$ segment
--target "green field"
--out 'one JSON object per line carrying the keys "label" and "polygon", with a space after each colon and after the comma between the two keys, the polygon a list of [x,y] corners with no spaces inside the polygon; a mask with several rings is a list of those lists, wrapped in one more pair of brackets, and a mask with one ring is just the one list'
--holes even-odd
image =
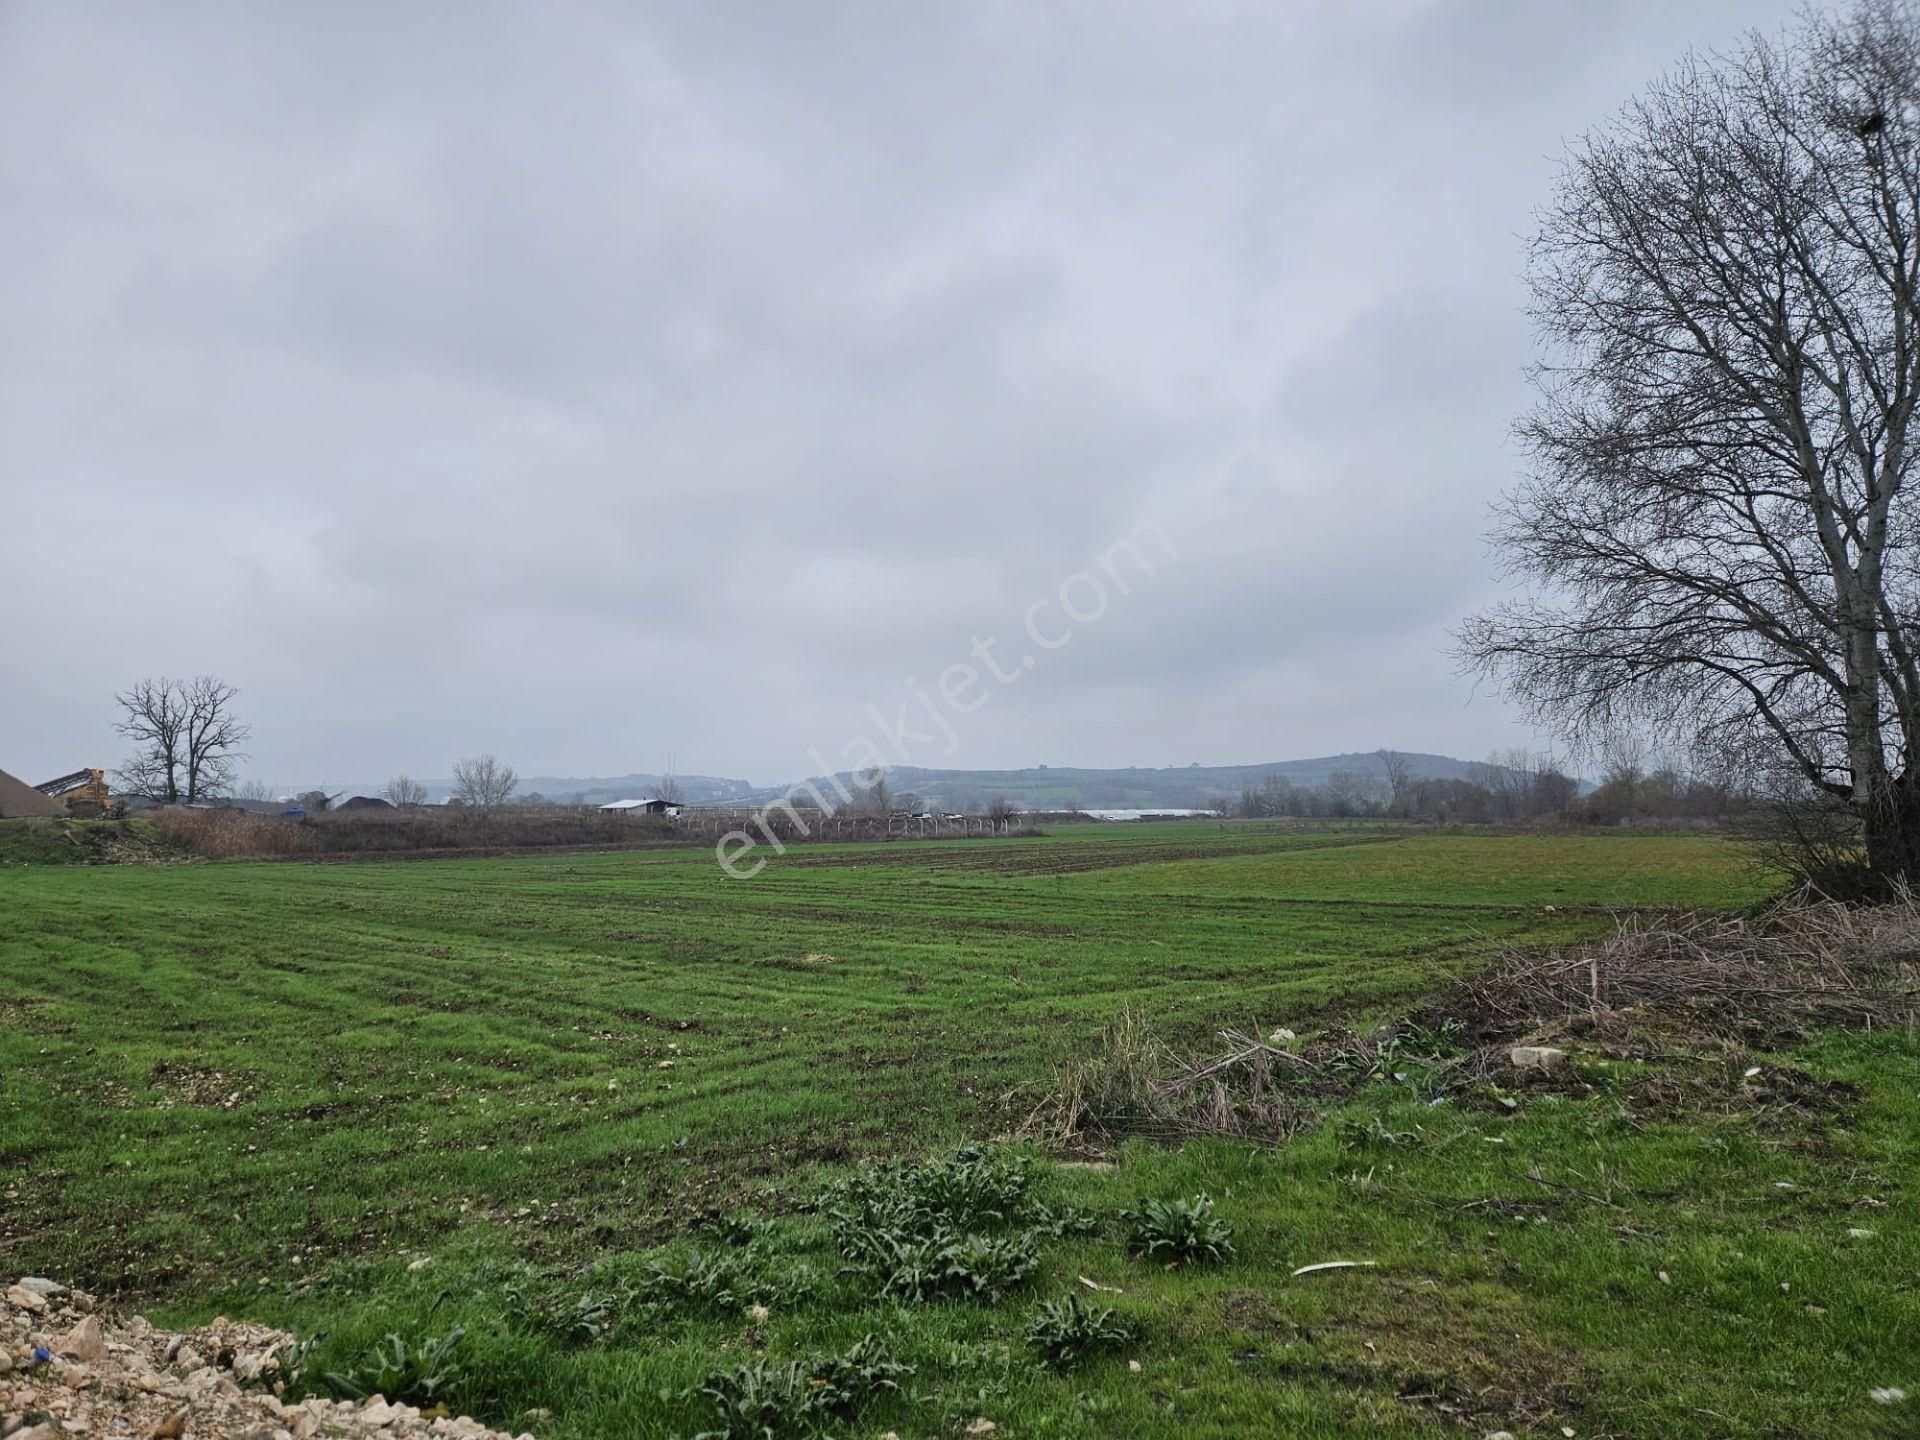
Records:
{"label": "green field", "polygon": [[[1107,1216],[1148,1199],[1210,1193],[1238,1246],[1229,1262],[1168,1268],[1128,1254],[1112,1224],[1050,1246],[1037,1276],[998,1304],[879,1301],[840,1268],[808,1199],[862,1158],[928,1155],[1009,1132],[1065,1062],[1130,1007],[1172,1044],[1204,1052],[1219,1028],[1363,1026],[1402,1013],[1503,941],[1558,942],[1593,932],[1626,907],[1748,906],[1769,886],[1734,845],[1704,836],[1516,836],[1182,824],[1077,828],[1035,840],[797,848],[752,881],[728,880],[705,852],[343,864],[52,865],[0,868],[0,1273],[49,1273],[172,1321],[241,1314],[313,1335],[334,1366],[391,1330],[413,1339],[466,1326],[452,1405],[543,1436],[690,1435],[714,1422],[691,1388],[717,1368],[885,1338],[914,1374],[867,1405],[845,1434],[953,1435],[986,1416],[1007,1436],[1533,1433],[1799,1436],[1909,1433],[1869,1389],[1920,1382],[1915,1181],[1920,1179],[1920,1055],[1906,1034],[1814,1035],[1778,1061],[1860,1088],[1844,1109],[1780,1115],[1637,1109],[1601,1067],[1591,1095],[1526,1094],[1438,1106],[1387,1074],[1286,1144],[1128,1142],[1111,1170],[1036,1165],[1048,1196]],[[738,1246],[740,1216],[759,1217],[769,1316],[736,1305],[641,1309],[601,1335],[558,1333],[534,1319],[666,1257]],[[1072,1292],[1113,1305],[1137,1330],[1132,1344],[1065,1371],[1044,1365],[1025,1337],[1037,1304]],[[1289,1278],[1299,1264],[1367,1258],[1377,1267]]]}

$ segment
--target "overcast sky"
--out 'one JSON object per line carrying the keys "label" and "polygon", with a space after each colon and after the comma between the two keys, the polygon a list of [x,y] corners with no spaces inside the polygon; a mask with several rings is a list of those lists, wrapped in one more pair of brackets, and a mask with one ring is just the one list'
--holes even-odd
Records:
{"label": "overcast sky", "polygon": [[[144,674],[212,672],[241,687],[255,776],[283,784],[445,775],[456,756],[493,749],[531,775],[661,769],[785,781],[840,750],[987,637],[1011,674],[913,761],[967,766],[1243,763],[1386,745],[1472,756],[1529,738],[1507,710],[1453,673],[1447,630],[1497,591],[1480,532],[1517,462],[1506,427],[1526,401],[1520,247],[1560,149],[1679,55],[1787,15],[1771,0],[1431,0],[1427,3],[986,3],[94,5],[0,1],[0,766],[32,780],[121,758],[112,693]],[[1059,584],[1146,523],[1178,548],[1052,651],[1029,642],[1022,617],[1059,639]]]}

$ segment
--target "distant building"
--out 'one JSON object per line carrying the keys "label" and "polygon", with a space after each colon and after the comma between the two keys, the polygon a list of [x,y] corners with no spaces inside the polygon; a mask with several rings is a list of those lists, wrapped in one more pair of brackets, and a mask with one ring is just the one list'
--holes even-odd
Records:
{"label": "distant building", "polygon": [[391,811],[397,808],[392,803],[382,797],[354,796],[334,807],[337,811]]}
{"label": "distant building", "polygon": [[598,807],[602,813],[630,814],[637,813],[678,819],[682,808],[681,803],[657,798],[642,800],[624,799],[611,802]]}

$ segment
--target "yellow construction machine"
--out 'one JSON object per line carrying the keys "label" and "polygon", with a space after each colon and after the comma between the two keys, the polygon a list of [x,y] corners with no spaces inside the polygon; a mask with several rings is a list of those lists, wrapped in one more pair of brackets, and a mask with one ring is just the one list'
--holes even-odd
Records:
{"label": "yellow construction machine", "polygon": [[62,804],[70,814],[79,817],[97,817],[109,813],[112,803],[102,769],[81,770],[34,786],[37,791]]}

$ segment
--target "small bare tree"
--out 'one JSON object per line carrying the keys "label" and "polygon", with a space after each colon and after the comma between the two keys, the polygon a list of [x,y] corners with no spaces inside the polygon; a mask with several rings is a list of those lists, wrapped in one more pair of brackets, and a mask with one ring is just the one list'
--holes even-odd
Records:
{"label": "small bare tree", "polygon": [[1404,753],[1386,749],[1375,751],[1389,790],[1389,814],[1405,819],[1411,812],[1412,785],[1413,777],[1411,761]]}
{"label": "small bare tree", "polygon": [[865,772],[856,782],[856,788],[864,792],[862,808],[874,815],[885,817],[891,813],[892,798],[886,770],[877,766]]}
{"label": "small bare tree", "polygon": [[505,804],[519,783],[516,772],[490,752],[458,761],[452,767],[456,795],[466,805],[486,809]]}
{"label": "small bare tree", "polygon": [[677,777],[670,772],[661,778],[655,789],[655,797],[672,805],[680,805],[686,803],[684,790]]}
{"label": "small bare tree", "polygon": [[221,796],[232,784],[235,765],[246,756],[239,748],[251,731],[231,710],[238,689],[208,675],[178,682],[166,677],[142,680],[116,698],[124,713],[115,728],[135,743],[136,751],[115,773],[121,789],[164,804],[191,804]]}
{"label": "small bare tree", "polygon": [[1920,402],[1920,12],[1910,0],[1859,0],[1842,16],[1808,10],[1788,41],[1753,35],[1729,55],[1687,59],[1603,129],[1573,145],[1531,251],[1532,313],[1555,358],[1536,373],[1542,401],[1518,429],[1535,462],[1531,479],[1508,499],[1495,541],[1513,572],[1541,589],[1467,623],[1460,652],[1547,724],[1582,746],[1624,723],[1732,760],[1751,773],[1778,766],[1803,790],[1849,812],[1876,883],[1920,879],[1920,513],[1912,498],[1915,408]]}
{"label": "small bare tree", "polygon": [[398,808],[407,809],[417,808],[427,801],[427,787],[411,777],[403,774],[389,780],[383,790],[383,797]]}
{"label": "small bare tree", "polygon": [[1013,803],[1005,796],[996,795],[988,800],[985,807],[985,815],[996,832],[1003,832],[1010,828],[1012,822],[1019,813]]}

